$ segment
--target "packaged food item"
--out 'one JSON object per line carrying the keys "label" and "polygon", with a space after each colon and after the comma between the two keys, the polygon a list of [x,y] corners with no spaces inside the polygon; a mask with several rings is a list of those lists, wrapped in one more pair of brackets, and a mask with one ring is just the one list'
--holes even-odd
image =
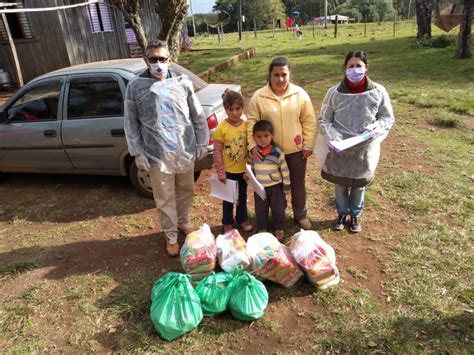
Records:
{"label": "packaged food item", "polygon": [[336,263],[336,256],[333,248],[322,239],[316,231],[308,230],[301,230],[292,237],[290,245],[290,250],[296,261],[305,272],[310,282],[322,289],[330,287],[339,283],[340,279],[339,272]]}
{"label": "packaged food item", "polygon": [[189,282],[189,276],[174,272],[169,272],[156,281],[152,289],[151,300],[150,315],[155,329],[165,340],[172,340],[192,330],[198,326],[203,317],[200,300],[198,295]]}
{"label": "packaged food item", "polygon": [[215,238],[207,224],[203,224],[201,228],[188,234],[180,251],[180,260],[184,271],[192,276],[194,281],[205,276],[214,270],[216,262],[216,247]]}
{"label": "packaged food item", "polygon": [[216,273],[212,272],[198,283],[195,289],[201,301],[202,311],[205,316],[213,316],[226,310],[231,293],[231,289],[229,286],[233,278],[232,274],[225,272]]}
{"label": "packaged food item", "polygon": [[252,321],[262,317],[264,315],[264,311],[268,304],[268,293],[264,284],[253,276],[239,268],[234,274],[234,276],[229,286],[231,294],[229,299],[228,306],[233,316],[238,319],[244,321]]}
{"label": "packaged food item", "polygon": [[244,269],[249,268],[250,262],[246,250],[246,243],[237,230],[234,229],[222,235],[219,235],[216,240],[217,254],[218,263],[224,271],[231,272],[240,266]]}
{"label": "packaged food item", "polygon": [[287,287],[291,287],[295,285],[298,280],[303,276],[303,273],[294,259],[287,247],[283,245],[270,233],[259,233],[250,237],[247,242],[247,251],[253,271],[259,276]]}

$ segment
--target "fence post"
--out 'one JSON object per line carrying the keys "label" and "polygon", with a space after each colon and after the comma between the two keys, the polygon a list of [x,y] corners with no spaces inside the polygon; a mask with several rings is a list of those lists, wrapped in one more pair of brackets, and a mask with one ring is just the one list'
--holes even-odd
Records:
{"label": "fence post", "polygon": [[364,37],[367,37],[367,15],[364,15]]}

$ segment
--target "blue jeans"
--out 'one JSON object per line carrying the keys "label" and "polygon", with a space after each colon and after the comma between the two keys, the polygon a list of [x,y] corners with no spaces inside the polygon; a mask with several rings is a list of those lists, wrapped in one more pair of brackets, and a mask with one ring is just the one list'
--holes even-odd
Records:
{"label": "blue jeans", "polygon": [[[230,180],[234,180],[238,182],[238,203],[236,207],[236,223],[241,224],[248,220],[247,201],[247,184],[243,177],[244,173],[237,174],[226,172],[226,178]],[[233,212],[234,208],[234,204],[223,200],[223,213],[222,224],[227,225],[233,225],[234,221]]]}
{"label": "blue jeans", "polygon": [[364,206],[364,201],[365,187],[356,188],[352,187],[352,188],[345,186],[335,185],[335,202],[337,211],[339,215],[344,215],[351,214],[352,216],[359,217],[361,213]]}

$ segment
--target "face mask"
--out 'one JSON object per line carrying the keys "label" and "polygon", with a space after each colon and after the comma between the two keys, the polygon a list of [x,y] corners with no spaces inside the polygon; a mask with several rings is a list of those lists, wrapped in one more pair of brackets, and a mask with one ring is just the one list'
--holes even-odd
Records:
{"label": "face mask", "polygon": [[155,64],[149,64],[151,74],[157,77],[161,77],[163,78],[167,76],[168,72],[168,67],[169,67],[168,63],[159,63],[159,62]]}
{"label": "face mask", "polygon": [[354,83],[357,83],[361,81],[364,77],[366,72],[366,68],[362,67],[356,67],[352,68],[347,68],[346,71],[346,76],[348,80]]}

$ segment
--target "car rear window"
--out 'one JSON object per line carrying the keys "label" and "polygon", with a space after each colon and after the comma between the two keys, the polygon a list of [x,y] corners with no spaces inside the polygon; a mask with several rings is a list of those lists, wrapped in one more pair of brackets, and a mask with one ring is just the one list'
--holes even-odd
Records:
{"label": "car rear window", "polygon": [[208,83],[187,69],[177,64],[173,63],[172,62],[171,69],[171,70],[178,73],[187,75],[193,83],[194,91],[197,92],[209,85]]}

